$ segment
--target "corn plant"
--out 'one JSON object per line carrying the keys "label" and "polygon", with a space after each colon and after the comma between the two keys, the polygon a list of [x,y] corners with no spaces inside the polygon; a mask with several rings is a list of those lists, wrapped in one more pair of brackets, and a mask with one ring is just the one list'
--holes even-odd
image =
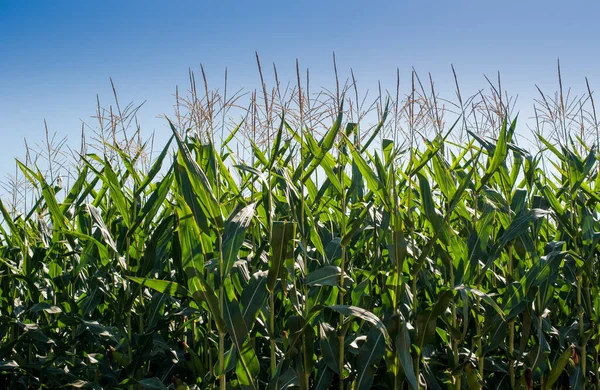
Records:
{"label": "corn plant", "polygon": [[[399,110],[397,101],[380,102],[377,124],[368,131],[361,130],[361,116],[345,108],[347,88],[333,95],[336,110],[329,127],[319,129],[302,107],[308,105],[297,83],[298,116],[265,94],[265,122],[255,121],[254,126],[265,126],[266,143],[247,137],[249,159],[235,154],[236,135],[249,121],[235,124],[226,139],[216,140],[211,110],[193,120],[202,124],[202,132],[177,126],[185,121],[168,122],[173,135],[149,167],[140,168],[138,151],[106,143],[97,153],[81,153],[72,186],[61,188],[31,164],[17,163],[38,197],[27,213],[15,214],[0,202],[3,223],[0,227],[0,383],[7,388],[55,388],[61,386],[98,388],[445,389],[510,388],[514,389],[597,388],[600,365],[598,262],[600,185],[597,150],[581,140],[551,139],[536,133],[541,150],[533,154],[516,143],[517,120],[504,111],[490,138],[467,127],[464,112],[446,129],[438,114],[432,138],[423,138],[418,123],[435,108],[422,106],[417,116],[414,82],[410,102]],[[401,110],[410,114],[407,142],[388,135]],[[464,130],[463,143],[450,136]],[[258,111],[255,93],[249,112]]]}

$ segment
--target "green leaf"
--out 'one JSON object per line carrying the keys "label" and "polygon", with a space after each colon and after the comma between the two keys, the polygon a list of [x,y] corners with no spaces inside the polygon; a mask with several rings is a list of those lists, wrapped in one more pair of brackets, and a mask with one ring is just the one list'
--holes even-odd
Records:
{"label": "green leaf", "polygon": [[255,204],[253,203],[232,214],[226,222],[223,237],[223,250],[222,248],[224,270],[222,275],[227,276],[236,260],[237,260],[239,251],[244,241],[246,231],[254,215],[255,209]]}
{"label": "green leaf", "polygon": [[149,378],[137,381],[137,383],[141,385],[143,389],[160,390],[166,390],[168,389],[158,377],[152,377],[154,378]]}
{"label": "green leaf", "polygon": [[258,271],[252,275],[249,282],[244,289],[241,298],[242,315],[247,327],[250,329],[256,319],[258,314],[263,307],[265,303],[268,293],[266,286],[267,284],[267,272],[263,271]]}
{"label": "green leaf", "polygon": [[127,199],[123,191],[124,187],[113,170],[109,162],[109,158],[105,158],[104,163],[104,175],[103,179],[110,189],[110,197],[123,219],[124,224],[128,227],[130,226],[130,217],[131,203],[127,201]]}
{"label": "green leaf", "polygon": [[279,390],[286,390],[291,388],[295,388],[300,386],[298,377],[296,372],[292,368],[288,368],[285,372],[278,376],[277,380],[276,389]]}
{"label": "green leaf", "polygon": [[371,312],[365,309],[359,307],[347,305],[333,305],[327,307],[330,309],[345,315],[357,317],[363,320],[368,322],[377,328],[383,335],[388,346],[391,346],[392,342],[386,328],[381,319]]}
{"label": "green leaf", "polygon": [[140,277],[127,277],[132,281],[143,286],[150,288],[157,291],[161,293],[167,294],[171,296],[181,298],[190,296],[189,291],[182,286],[175,282],[164,280],[142,278]]}
{"label": "green leaf", "polygon": [[454,291],[450,289],[443,289],[440,293],[436,302],[432,309],[427,313],[427,316],[424,322],[424,329],[419,329],[420,333],[419,342],[419,347],[422,347],[424,344],[426,334],[426,330],[429,326],[431,322],[435,322],[439,316],[443,314],[446,311],[454,297]]}
{"label": "green leaf", "polygon": [[220,334],[227,334],[227,326],[224,319],[222,317],[218,299],[214,291],[200,275],[199,276],[192,278],[189,283],[191,292],[197,303],[206,302]]}
{"label": "green leaf", "polygon": [[235,136],[241,127],[243,125],[244,121],[242,121],[231,131],[226,139],[222,141],[221,147],[222,149],[226,147],[229,143]]}
{"label": "green leaf", "polygon": [[272,233],[272,240],[271,244],[272,250],[271,262],[268,273],[267,284],[267,288],[271,293],[273,292],[281,269],[285,259],[288,257],[288,246],[290,242],[295,236],[296,224],[289,222],[275,221],[277,222],[273,222]]}
{"label": "green leaf", "polygon": [[321,322],[319,324],[320,346],[323,359],[329,368],[334,372],[339,374],[339,340],[336,333],[334,328],[327,323]]}
{"label": "green leaf", "polygon": [[275,162],[277,157],[280,153],[281,152],[280,148],[282,135],[283,130],[285,121],[285,117],[284,112],[282,115],[281,122],[275,137],[274,143],[271,150],[271,154],[269,162],[267,169],[269,171],[271,170]]}
{"label": "green leaf", "polygon": [[[339,286],[341,273],[341,268],[337,266],[331,265],[326,265],[309,273],[306,279],[306,284],[310,286]],[[344,287],[351,285],[354,281],[344,272]]]}
{"label": "green leaf", "polygon": [[228,332],[238,352],[238,364],[236,367],[236,371],[238,378],[242,384],[251,386],[255,389],[254,376],[259,372],[259,363],[251,344],[246,342],[249,332],[241,313],[238,301],[234,299],[224,303],[224,319],[227,326]]}
{"label": "green leaf", "polygon": [[448,228],[442,215],[434,203],[432,194],[428,179],[424,175],[419,172],[417,174],[420,185],[420,191],[422,207],[425,215],[431,224],[435,235],[439,235],[443,240],[444,243],[448,243],[450,233],[448,232]]}
{"label": "green leaf", "polygon": [[108,228],[105,223],[101,213],[100,209],[92,205],[88,204],[87,207],[92,220],[97,225],[100,230],[100,232],[104,241],[115,253],[119,252],[116,246],[116,244]]}
{"label": "green leaf", "polygon": [[88,166],[84,165],[75,182],[72,186],[68,194],[62,203],[60,207],[61,213],[64,215],[68,210],[71,205],[73,205],[83,189],[87,179],[88,170]]}
{"label": "green leaf", "polygon": [[368,333],[366,342],[361,347],[357,359],[357,369],[358,373],[354,388],[358,390],[366,390],[371,388],[374,378],[375,370],[373,366],[378,364],[386,350],[385,340],[383,334],[374,327]]}
{"label": "green leaf", "polygon": [[[494,153],[491,161],[485,174],[491,174],[497,170],[505,161],[507,156],[508,149],[507,144],[507,120],[505,116],[499,136],[496,143]],[[516,118],[513,122],[512,128],[516,123]]]}
{"label": "green leaf", "polygon": [[361,149],[361,153],[365,152],[375,138],[379,133],[383,127],[387,118],[389,112],[390,98],[386,99],[386,103],[384,111],[380,121],[375,128],[371,134],[370,138],[365,142]]}
{"label": "green leaf", "polygon": [[134,197],[136,197],[144,191],[145,189],[152,181],[161,170],[164,159],[168,154],[171,143],[174,138],[174,135],[172,135],[167,142],[163,149],[159,155],[153,163],[152,166],[144,178],[142,182],[134,193]]}
{"label": "green leaf", "polygon": [[216,198],[205,172],[202,169],[194,159],[189,149],[181,136],[177,131],[172,123],[168,121],[179,146],[179,156],[189,175],[190,183],[203,208],[206,210],[212,222],[219,228],[223,228],[223,218],[220,204]]}
{"label": "green leaf", "polygon": [[317,373],[317,377],[314,383],[314,390],[326,390],[330,389],[330,386],[333,380],[335,372],[328,367],[330,366],[323,364]]}
{"label": "green leaf", "polygon": [[135,221],[131,226],[129,235],[131,236],[144,219],[148,225],[152,221],[160,209],[171,190],[174,175],[170,171],[158,185],[155,191],[153,191],[139,213]]}
{"label": "green leaf", "polygon": [[413,361],[410,353],[411,345],[410,337],[407,326],[406,322],[403,322],[399,331],[396,337],[396,349],[398,356],[399,360],[407,380],[412,389],[416,390],[418,389],[417,380],[414,370]]}
{"label": "green leaf", "polygon": [[[328,152],[333,146],[336,137],[340,131],[343,117],[343,99],[342,104],[339,109],[337,117],[333,125],[325,135],[318,148],[314,148],[312,151],[312,157],[308,166],[308,167],[303,170],[302,182],[306,181],[312,174],[319,165]],[[306,135],[309,135],[308,131]]]}
{"label": "green leaf", "polygon": [[372,192],[378,196],[381,201],[388,210],[390,209],[390,204],[389,195],[385,185],[378,177],[358,150],[348,141],[353,159],[353,164],[354,162],[366,181],[367,186]]}
{"label": "green leaf", "polygon": [[236,365],[236,375],[240,384],[244,386],[251,386],[252,388],[256,388],[254,378],[257,377],[260,371],[260,365],[253,344],[249,338],[243,345],[241,351],[238,352],[238,359]]}
{"label": "green leaf", "polygon": [[179,224],[179,230],[178,235],[181,252],[181,266],[188,279],[203,273],[204,267],[204,251],[202,240],[198,238],[201,236],[200,230],[186,202],[179,198],[176,210]]}
{"label": "green leaf", "polygon": [[4,235],[7,239],[14,240],[14,245],[21,247],[23,246],[23,241],[21,236],[22,234],[20,230],[17,227],[1,199],[0,200],[0,210],[4,219],[4,222],[8,225],[11,235],[9,236]]}
{"label": "green leaf", "polygon": [[459,291],[463,289],[469,292],[478,297],[493,308],[500,316],[504,320],[505,318],[504,313],[498,305],[494,299],[487,294],[478,289],[474,288],[468,287],[462,285],[455,288],[455,290]]}
{"label": "green leaf", "polygon": [[567,347],[562,353],[555,361],[551,370],[546,379],[544,383],[544,389],[548,390],[552,389],[555,382],[556,382],[567,365],[567,364],[572,353],[571,347]]}

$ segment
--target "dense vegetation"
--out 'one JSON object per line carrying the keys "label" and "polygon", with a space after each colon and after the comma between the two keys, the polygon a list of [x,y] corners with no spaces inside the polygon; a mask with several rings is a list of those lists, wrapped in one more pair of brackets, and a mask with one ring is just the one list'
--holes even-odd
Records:
{"label": "dense vegetation", "polygon": [[[397,99],[379,99],[377,126],[362,132],[358,109],[349,107],[344,88],[331,96],[332,105],[311,107],[307,89],[298,85],[293,95],[296,111],[274,103],[278,88],[269,98],[265,88],[262,120],[253,94],[250,115],[238,127],[221,122],[223,139],[216,141],[218,111],[207,109],[185,123],[174,121],[171,140],[150,164],[141,164],[142,150],[102,141],[100,152],[80,153],[72,181],[62,189],[57,179],[26,162],[19,164],[34,200],[23,213],[0,203],[4,222],[0,228],[0,386],[4,388],[54,388],[62,386],[101,388],[187,388],[346,388],[443,389],[593,387],[598,385],[600,338],[599,240],[600,177],[597,153],[583,138],[569,137],[566,125],[546,139],[539,131],[536,137],[543,152],[532,154],[516,144],[517,123],[503,102],[494,114],[489,137],[469,127],[465,101],[454,124],[446,128],[437,115],[438,102],[415,98],[415,79],[407,104],[399,108]],[[418,112],[431,114],[433,134],[423,133]],[[396,121],[402,111],[408,119],[404,139]],[[548,117],[559,123],[567,117],[548,109]],[[211,108],[214,100],[206,89],[205,106]],[[193,91],[189,106],[200,100]],[[334,105],[334,115],[323,114]]]}

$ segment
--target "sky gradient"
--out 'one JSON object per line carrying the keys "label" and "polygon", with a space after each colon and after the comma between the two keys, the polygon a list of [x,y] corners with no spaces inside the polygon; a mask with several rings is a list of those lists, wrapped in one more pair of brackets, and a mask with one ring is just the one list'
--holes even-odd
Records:
{"label": "sky gradient", "polygon": [[342,79],[353,69],[361,89],[375,89],[380,79],[384,88],[394,88],[396,68],[400,68],[401,80],[409,80],[412,67],[424,74],[431,72],[439,90],[453,91],[453,82],[450,64],[454,65],[466,94],[487,86],[483,74],[494,77],[500,70],[505,90],[520,97],[516,109],[527,112],[536,93],[535,84],[549,93],[557,89],[556,62],[560,58],[564,84],[583,93],[587,76],[593,89],[600,88],[599,3],[586,1],[559,2],[555,1],[453,1],[389,2],[333,1],[272,2],[268,1],[129,1],[125,2],[37,1],[18,1],[0,0],[0,133],[0,180],[14,170],[14,158],[24,158],[24,138],[33,146],[44,139],[44,119],[59,138],[66,136],[73,145],[78,143],[82,120],[91,122],[96,108],[96,96],[108,104],[112,103],[111,77],[115,82],[121,102],[146,103],[138,115],[145,133],[169,134],[164,121],[156,116],[173,113],[175,85],[186,87],[189,68],[198,72],[200,62],[205,66],[211,86],[221,87],[225,67],[228,67],[230,89],[252,90],[260,85],[254,54],[257,50],[265,64],[277,63],[281,80],[294,82],[296,57],[303,68],[309,67],[313,86],[331,85],[333,79],[332,52],[336,55]]}

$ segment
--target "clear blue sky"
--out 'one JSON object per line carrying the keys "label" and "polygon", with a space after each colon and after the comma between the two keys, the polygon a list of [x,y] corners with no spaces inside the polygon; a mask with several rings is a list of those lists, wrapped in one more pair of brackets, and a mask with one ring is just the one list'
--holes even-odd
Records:
{"label": "clear blue sky", "polygon": [[600,88],[600,25],[597,21],[600,5],[593,1],[374,1],[184,1],[0,1],[0,176],[14,170],[14,158],[24,156],[24,136],[31,145],[43,139],[45,118],[51,130],[77,144],[82,120],[89,121],[95,111],[96,95],[109,104],[112,98],[109,76],[115,81],[122,103],[148,101],[138,116],[146,132],[168,133],[163,121],[156,119],[157,114],[172,113],[175,85],[186,86],[189,67],[198,72],[200,63],[205,65],[211,85],[221,86],[224,68],[228,67],[231,88],[253,89],[259,86],[254,54],[256,49],[266,65],[275,62],[284,81],[294,81],[296,58],[311,71],[313,86],[330,85],[333,80],[331,53],[335,51],[343,78],[352,67],[362,89],[375,89],[379,79],[385,87],[393,89],[396,67],[407,82],[412,66],[425,75],[430,71],[439,88],[452,90],[453,83],[450,64],[454,64],[463,88],[472,92],[487,86],[482,74],[495,77],[497,71],[501,72],[504,86],[511,93],[520,95],[518,108],[528,109],[536,93],[534,83],[549,92],[556,90],[556,60],[560,57],[565,83],[583,91],[585,75],[589,78],[593,88]]}

